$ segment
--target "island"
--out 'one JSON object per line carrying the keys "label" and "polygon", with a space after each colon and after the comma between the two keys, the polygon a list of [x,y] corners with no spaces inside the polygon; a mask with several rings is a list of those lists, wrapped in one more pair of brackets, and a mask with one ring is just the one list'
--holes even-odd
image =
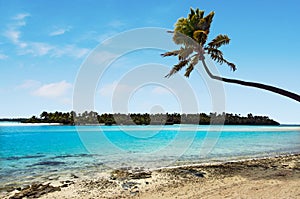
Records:
{"label": "island", "polygon": [[33,116],[29,118],[4,119],[0,119],[0,121],[6,121],[26,123],[58,123],[64,125],[162,125],[185,124],[213,125],[273,125],[277,126],[281,124],[280,123],[271,119],[267,116],[255,116],[250,113],[246,116],[241,116],[240,114],[222,113],[223,114],[212,113],[208,114],[204,113],[190,114],[168,113],[163,114],[163,113],[152,114],[146,113],[129,113],[131,114],[115,113],[116,114],[106,113],[100,114],[94,111],[87,111],[80,113],[76,113],[75,111],[65,112],[48,112],[44,111],[38,116]]}

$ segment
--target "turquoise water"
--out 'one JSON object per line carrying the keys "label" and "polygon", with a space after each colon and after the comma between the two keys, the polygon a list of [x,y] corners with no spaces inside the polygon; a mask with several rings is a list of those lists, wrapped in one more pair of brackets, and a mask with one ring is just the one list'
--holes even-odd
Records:
{"label": "turquoise water", "polygon": [[31,180],[49,173],[88,171],[96,168],[104,171],[109,168],[126,167],[160,167],[181,164],[199,163],[221,161],[295,153],[300,153],[300,127],[281,126],[277,127],[255,126],[234,126],[216,127],[191,125],[165,126],[82,126],[23,126],[6,124],[0,127],[0,184],[9,182],[15,179]]}

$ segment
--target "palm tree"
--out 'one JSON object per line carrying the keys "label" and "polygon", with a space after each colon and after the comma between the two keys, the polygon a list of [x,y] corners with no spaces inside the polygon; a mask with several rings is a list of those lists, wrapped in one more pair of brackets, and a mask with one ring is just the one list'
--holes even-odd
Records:
{"label": "palm tree", "polygon": [[236,69],[236,65],[228,61],[224,58],[221,50],[219,49],[221,46],[229,44],[230,38],[226,35],[219,35],[214,39],[206,45],[206,43],[209,33],[211,24],[214,16],[214,12],[210,12],[207,16],[204,17],[204,11],[197,9],[195,10],[191,8],[190,14],[185,18],[180,18],[175,25],[175,30],[169,32],[173,33],[173,41],[177,44],[182,46],[180,49],[162,54],[163,57],[170,56],[177,56],[179,60],[179,63],[175,65],[166,77],[170,77],[183,68],[186,67],[185,77],[189,77],[194,68],[200,60],[203,65],[205,70],[210,77],[215,80],[257,88],[262,89],[276,93],[287,97],[300,102],[300,95],[272,86],[259,83],[244,81],[235,79],[231,79],[213,75],[210,71],[206,64],[205,59],[205,54],[209,55],[212,59],[220,64],[226,63],[234,72]]}

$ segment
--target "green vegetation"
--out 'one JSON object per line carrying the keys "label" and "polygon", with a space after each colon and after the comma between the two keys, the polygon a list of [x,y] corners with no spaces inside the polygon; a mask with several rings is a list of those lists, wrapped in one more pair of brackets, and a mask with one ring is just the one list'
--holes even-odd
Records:
{"label": "green vegetation", "polygon": [[123,114],[119,113],[115,114],[109,114],[105,113],[100,115],[96,112],[92,111],[88,112],[86,111],[82,113],[76,113],[74,111],[66,113],[56,112],[52,113],[44,112],[38,117],[34,116],[21,122],[28,123],[58,123],[66,125],[123,125],[161,125],[184,124],[192,124],[209,125],[210,123],[215,124],[223,124],[225,121],[225,125],[279,125],[279,123],[265,116],[254,116],[250,114],[246,117],[230,114],[221,114],[211,113],[208,115],[204,113],[198,114],[182,114],[176,113],[168,114],[170,113],[162,114],[147,114],[149,113],[142,114],[138,113],[128,114]]}
{"label": "green vegetation", "polygon": [[190,14],[185,18],[180,18],[175,25],[175,30],[171,32],[175,34],[173,36],[173,40],[177,45],[181,45],[180,49],[162,54],[162,56],[178,56],[179,63],[175,65],[166,77],[170,77],[183,68],[186,67],[185,76],[188,77],[200,60],[207,74],[214,80],[246,86],[253,87],[270,91],[300,102],[300,95],[272,86],[266,85],[260,83],[250,82],[233,79],[225,78],[213,75],[210,71],[206,64],[204,55],[207,54],[215,61],[221,64],[226,63],[234,72],[236,69],[236,65],[226,60],[223,55],[223,52],[219,49],[221,46],[229,44],[230,38],[226,35],[218,35],[217,37],[207,44],[206,44],[210,30],[211,25],[214,16],[214,12],[209,13],[208,15],[204,17],[204,11],[197,9],[191,9]]}

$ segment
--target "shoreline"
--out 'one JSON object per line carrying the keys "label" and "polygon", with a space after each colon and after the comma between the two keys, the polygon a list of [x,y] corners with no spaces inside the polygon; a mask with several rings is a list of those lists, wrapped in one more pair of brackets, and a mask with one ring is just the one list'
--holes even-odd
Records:
{"label": "shoreline", "polygon": [[0,122],[0,127],[3,126],[3,127],[16,126],[61,126],[64,124],[58,123],[30,123],[14,122]]}
{"label": "shoreline", "polygon": [[[258,196],[262,198],[279,198],[272,195],[274,186],[283,190],[276,196],[287,197],[295,197],[300,195],[300,189],[295,189],[300,183],[300,153],[296,154],[280,155],[273,157],[264,157],[213,163],[207,163],[184,165],[169,167],[165,167],[152,170],[147,170],[138,168],[134,169],[120,169],[114,170],[109,173],[97,173],[91,178],[87,176],[79,177],[74,175],[72,179],[58,179],[51,182],[45,181],[40,184],[51,183],[46,187],[49,193],[45,193],[41,190],[28,190],[21,188],[8,193],[3,196],[5,198],[25,192],[34,192],[43,198],[110,198],[171,198],[174,196],[181,198],[197,198],[204,193],[206,193],[205,198],[222,198],[226,196],[225,192],[231,191],[231,193],[239,191],[246,198]],[[242,195],[230,195],[234,198],[238,198]],[[258,190],[265,190],[262,194]],[[209,190],[215,190],[208,194]],[[279,195],[283,193],[291,195]],[[237,184],[242,186],[235,186]]]}
{"label": "shoreline", "polygon": [[29,126],[34,125],[32,126],[39,125],[53,125],[72,126],[109,126],[107,127],[114,126],[167,126],[186,125],[205,126],[249,126],[258,127],[262,126],[269,127],[281,127],[279,126],[286,127],[300,127],[300,124],[290,124],[292,125],[286,124],[261,124],[208,124],[210,123],[204,124],[185,123],[173,124],[113,124],[111,125],[98,123],[96,124],[67,124],[59,123],[39,122],[7,122],[3,121],[5,122],[0,122],[0,124],[3,123],[9,124],[10,123],[13,125],[11,126],[20,125],[27,125]]}
{"label": "shoreline", "polygon": [[222,161],[220,160],[203,162],[201,163],[197,163],[197,162],[189,164],[180,164],[173,166],[159,167],[161,168],[152,169],[153,171],[157,170],[166,169],[175,169],[183,167],[196,167],[215,166],[219,166],[225,164],[236,163],[240,163],[250,161],[257,161],[269,159],[278,158],[283,158],[293,156],[299,156],[300,158],[300,152],[296,152],[292,153],[287,153],[277,154],[275,155],[273,154],[261,156],[251,157],[238,157],[238,156],[230,160],[226,160],[226,159]]}
{"label": "shoreline", "polygon": [[[78,124],[74,125],[70,124],[54,123],[42,123],[44,122],[36,123],[11,122],[0,122],[0,127],[10,127],[10,126],[14,127],[21,126],[58,126],[81,127],[113,127],[126,128],[126,130],[139,130],[135,128],[132,127],[151,127],[155,128],[160,127],[164,127],[171,128],[175,127],[177,128],[179,126],[183,128],[194,127],[201,128],[197,130],[214,131],[228,132],[229,131],[234,132],[238,132],[242,129],[244,131],[254,131],[251,129],[246,129],[250,127],[253,128],[260,128],[260,131],[264,132],[265,131],[288,131],[292,130],[299,131],[300,129],[300,123],[299,125],[295,124],[265,125],[254,125],[242,124],[238,125],[226,124],[221,125],[217,124],[177,124],[167,125],[163,124],[137,125],[113,125],[91,124],[82,124],[78,125]],[[239,127],[239,129],[235,128],[233,127]],[[196,129],[190,129],[193,131]],[[188,129],[182,129],[185,130],[190,130]],[[108,130],[110,129],[106,129],[104,130]]]}

